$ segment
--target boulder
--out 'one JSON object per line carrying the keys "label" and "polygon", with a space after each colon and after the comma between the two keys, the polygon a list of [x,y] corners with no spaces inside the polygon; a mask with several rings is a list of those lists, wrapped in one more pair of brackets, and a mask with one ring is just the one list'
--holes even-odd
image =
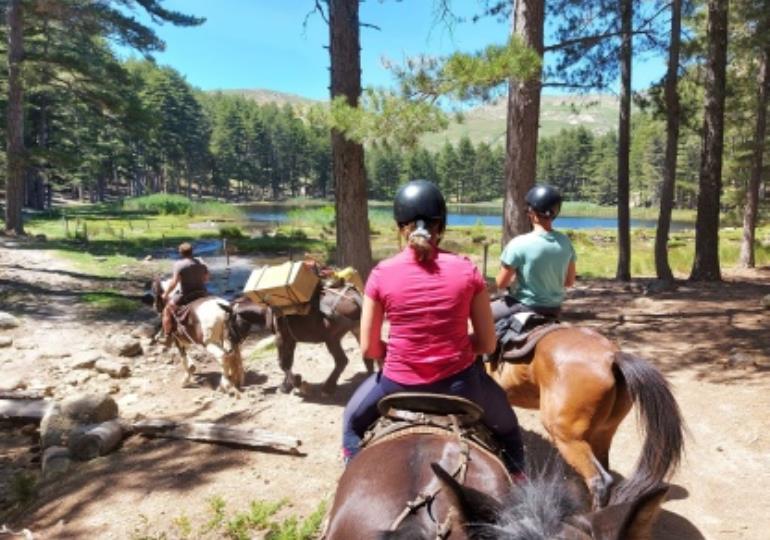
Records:
{"label": "boulder", "polygon": [[106,394],[89,395],[77,394],[67,398],[60,403],[56,403],[50,408],[42,419],[40,427],[41,445],[43,449],[53,446],[66,446],[70,432],[80,424],[94,424],[104,422],[116,418],[118,413],[118,406],[114,399]]}
{"label": "boulder", "polygon": [[117,356],[130,357],[141,355],[143,351],[140,343],[137,339],[130,336],[114,336],[109,340],[105,346],[106,351]]}
{"label": "boulder", "polygon": [[67,472],[71,465],[71,459],[69,450],[65,447],[59,446],[52,446],[45,449],[42,456],[42,475],[45,480],[51,479],[59,476]]}
{"label": "boulder", "polygon": [[19,319],[9,313],[0,311],[0,329],[9,329],[18,327],[21,324]]}

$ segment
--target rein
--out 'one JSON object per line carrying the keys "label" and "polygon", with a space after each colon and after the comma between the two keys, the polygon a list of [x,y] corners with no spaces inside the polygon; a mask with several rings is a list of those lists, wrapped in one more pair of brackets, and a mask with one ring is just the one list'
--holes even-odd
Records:
{"label": "rein", "polygon": [[[395,531],[409,515],[411,515],[424,506],[430,519],[436,524],[436,540],[446,539],[451,532],[451,516],[447,516],[443,522],[439,523],[431,510],[433,502],[442,488],[440,483],[436,483],[433,488],[423,491],[415,498],[407,502],[405,507],[390,526],[389,531]],[[452,432],[455,436],[460,447],[460,460],[451,474],[460,484],[464,483],[467,471],[470,453],[470,446],[464,434],[455,415],[449,415]],[[377,440],[377,442],[398,437],[409,432],[433,432],[433,429],[414,430],[404,429]]]}

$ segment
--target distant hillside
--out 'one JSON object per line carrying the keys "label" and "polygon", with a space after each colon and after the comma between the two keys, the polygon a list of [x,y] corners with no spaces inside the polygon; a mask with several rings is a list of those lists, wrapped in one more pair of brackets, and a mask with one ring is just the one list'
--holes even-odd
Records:
{"label": "distant hillside", "polygon": [[293,105],[310,105],[318,102],[315,100],[294,94],[264,89],[222,89],[220,90],[213,90],[209,92],[213,93],[220,92],[226,95],[239,95],[255,101],[261,104],[270,103],[275,103],[280,104],[289,103]]}
{"label": "distant hillside", "polygon": [[[602,134],[616,128],[618,119],[618,101],[616,97],[605,95],[589,95],[585,96],[541,96],[541,110],[540,137],[550,136],[565,128],[583,126],[597,134]],[[497,103],[481,106],[466,112],[462,123],[452,122],[444,132],[425,135],[422,139],[422,143],[431,150],[438,150],[446,140],[454,144],[465,134],[475,143],[483,141],[493,144],[504,144],[505,140],[506,99],[501,99]],[[289,103],[293,105],[312,105],[320,102],[299,95],[264,89],[228,89],[211,91],[232,95],[240,95],[260,103]]]}
{"label": "distant hillside", "polygon": [[[550,136],[565,128],[583,126],[597,134],[602,134],[616,128],[618,117],[618,99],[612,96],[598,95],[586,96],[542,96],[541,103],[540,137]],[[465,113],[463,123],[452,122],[444,132],[425,135],[422,139],[423,144],[432,151],[441,147],[445,141],[455,143],[465,134],[475,143],[482,141],[495,145],[505,143],[506,99],[502,99],[496,103],[475,108]]]}

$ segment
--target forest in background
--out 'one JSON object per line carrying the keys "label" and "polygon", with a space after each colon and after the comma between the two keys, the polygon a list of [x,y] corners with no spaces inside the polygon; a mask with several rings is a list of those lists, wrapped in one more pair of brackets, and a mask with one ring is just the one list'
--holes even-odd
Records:
{"label": "forest in background", "polygon": [[[655,247],[657,273],[662,280],[672,280],[665,261],[672,208],[697,207],[696,250],[691,279],[719,280],[718,237],[720,214],[743,207],[744,237],[740,262],[752,267],[758,211],[767,200],[764,155],[770,55],[770,2],[766,0],[590,0],[480,0],[478,17],[496,17],[513,23],[509,40],[473,53],[455,52],[444,58],[416,58],[394,68],[395,89],[361,89],[359,0],[320,1],[310,9],[329,25],[330,105],[324,112],[255,104],[237,96],[199,93],[177,72],[145,60],[122,61],[114,52],[114,44],[148,58],[165,46],[152,28],[132,15],[141,8],[152,22],[195,27],[206,19],[165,9],[162,0],[4,0],[7,68],[4,84],[6,231],[23,235],[22,206],[45,209],[57,189],[81,199],[102,200],[109,194],[128,196],[159,192],[277,200],[289,196],[334,196],[340,264],[352,264],[366,273],[372,264],[367,231],[366,197],[389,198],[398,182],[418,175],[437,180],[453,203],[503,198],[503,240],[529,230],[524,194],[537,180],[561,187],[568,198],[614,205],[618,213],[618,279],[630,280],[629,207],[658,205],[660,209]],[[546,86],[584,92],[613,89],[619,80],[617,134],[571,129],[540,140],[541,94]],[[505,159],[500,174],[500,151],[485,141],[459,140],[434,152],[413,145],[427,132],[447,128],[447,114],[435,105],[443,100],[486,102],[500,96],[507,87]],[[631,60],[645,54],[668,56],[666,76],[639,96],[631,92]],[[434,0],[438,23],[457,24],[450,0]],[[641,110],[632,118],[631,101]]]}
{"label": "forest in background", "polygon": [[[117,75],[115,95],[86,96],[52,84],[29,88],[25,110],[25,146],[30,149],[32,164],[27,181],[26,206],[42,210],[46,205],[45,184],[69,197],[92,202],[162,192],[274,201],[301,196],[325,198],[333,193],[328,128],[307,112],[314,104],[282,102],[276,93],[276,102],[260,102],[247,92],[203,92],[191,86],[177,70],[146,60],[119,61],[108,48],[103,50],[112,74]],[[503,146],[461,136],[455,143],[447,140],[434,151],[421,145],[412,148],[370,143],[365,157],[369,198],[386,200],[392,197],[398,185],[411,178],[427,178],[439,184],[452,202],[465,203],[500,199],[505,157]],[[554,135],[542,137],[538,148],[537,179],[563,189],[566,199],[610,205],[616,204],[616,175],[617,135],[615,129],[603,134],[584,127],[567,127]],[[666,126],[649,112],[640,111],[633,114],[631,159],[632,206],[657,206],[662,173]],[[695,208],[700,139],[694,133],[681,144],[676,199],[676,208]],[[728,188],[734,192],[733,207],[742,198],[740,177]]]}

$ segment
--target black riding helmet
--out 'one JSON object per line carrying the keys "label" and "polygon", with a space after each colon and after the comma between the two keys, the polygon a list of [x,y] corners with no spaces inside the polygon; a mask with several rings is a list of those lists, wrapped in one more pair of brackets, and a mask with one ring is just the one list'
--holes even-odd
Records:
{"label": "black riding helmet", "polygon": [[526,195],[525,200],[531,209],[540,215],[554,219],[559,214],[562,201],[561,195],[557,188],[544,184],[539,184],[530,189]]}
{"label": "black riding helmet", "polygon": [[408,182],[400,187],[395,197],[393,210],[395,221],[401,226],[422,218],[427,223],[439,222],[441,232],[446,227],[446,217],[447,211],[445,199],[437,186],[430,181],[419,179]]}

